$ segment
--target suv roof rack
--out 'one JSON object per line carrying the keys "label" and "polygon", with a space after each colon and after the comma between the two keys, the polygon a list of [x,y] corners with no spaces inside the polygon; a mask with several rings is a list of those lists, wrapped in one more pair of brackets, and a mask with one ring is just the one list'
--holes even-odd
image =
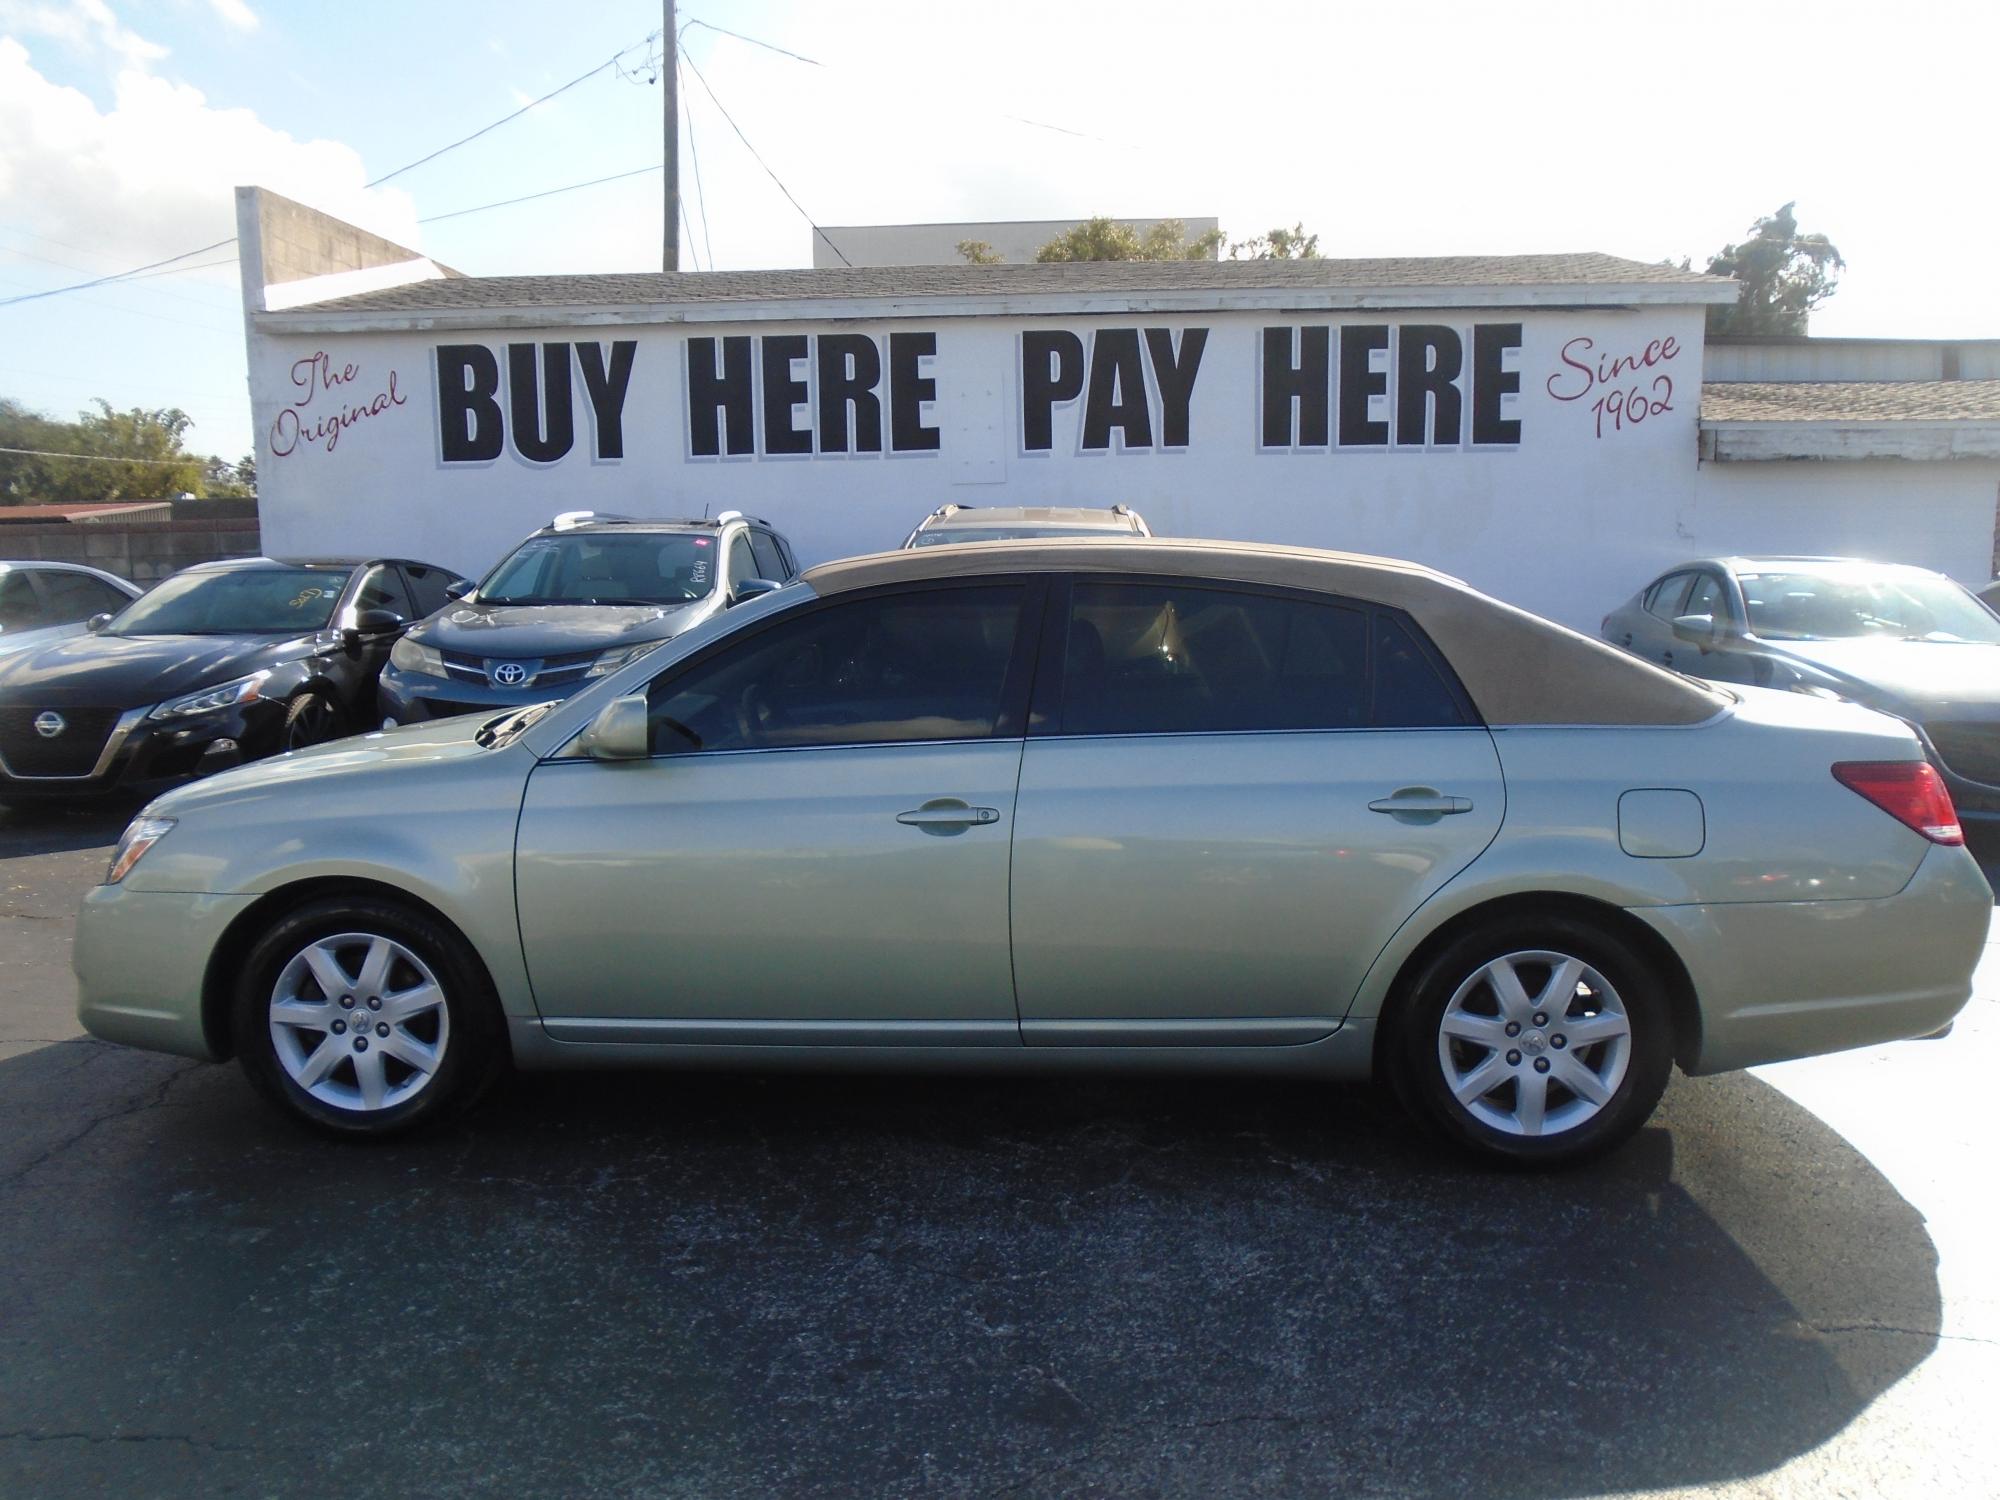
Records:
{"label": "suv roof rack", "polygon": [[589,510],[577,510],[560,513],[553,517],[545,529],[567,530],[586,523],[620,523],[633,522],[635,518],[623,515],[596,512]]}

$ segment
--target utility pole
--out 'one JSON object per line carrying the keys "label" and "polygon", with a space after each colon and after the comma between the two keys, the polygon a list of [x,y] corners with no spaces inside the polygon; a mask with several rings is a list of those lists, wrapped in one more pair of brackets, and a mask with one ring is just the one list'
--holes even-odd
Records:
{"label": "utility pole", "polygon": [[679,251],[678,131],[677,42],[674,0],[664,0],[664,22],[662,36],[662,68],[664,119],[664,208],[663,271],[678,272]]}

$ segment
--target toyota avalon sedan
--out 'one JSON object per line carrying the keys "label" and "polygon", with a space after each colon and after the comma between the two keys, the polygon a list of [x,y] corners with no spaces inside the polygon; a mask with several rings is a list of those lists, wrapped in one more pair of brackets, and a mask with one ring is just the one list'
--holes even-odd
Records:
{"label": "toyota avalon sedan", "polygon": [[285,1110],[336,1133],[385,1136],[467,1106],[504,1067],[1177,1068],[1392,1080],[1412,1109],[1460,1145],[1521,1163],[1569,1162],[1614,1145],[1648,1119],[1674,1065],[1700,1074],[1937,1031],[1966,1001],[1993,905],[1938,779],[1906,725],[1848,703],[1691,681],[1401,562],[1233,544],[1143,540],[917,549],[830,564],[699,625],[565,701],[374,734],[226,773],[159,798],[130,825],[75,929],[82,1023],[100,1038],[206,1059],[233,1058]]}
{"label": "toyota avalon sedan", "polygon": [[395,559],[286,561],[252,558],[197,565],[169,578],[117,612],[92,617],[89,632],[0,657],[0,803],[142,791],[322,741],[373,722],[375,679],[394,641],[431,598],[440,604],[455,575],[430,565]]}

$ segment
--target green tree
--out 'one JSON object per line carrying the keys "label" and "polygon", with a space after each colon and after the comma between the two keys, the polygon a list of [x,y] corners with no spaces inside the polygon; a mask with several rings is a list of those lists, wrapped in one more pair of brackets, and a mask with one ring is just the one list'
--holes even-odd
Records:
{"label": "green tree", "polygon": [[1772,215],[1757,220],[1744,243],[1727,245],[1708,260],[1708,274],[1732,277],[1745,285],[1737,303],[1708,308],[1708,329],[1713,333],[1806,334],[1810,313],[1837,291],[1837,273],[1845,270],[1845,263],[1827,235],[1800,233],[1793,211],[1796,204],[1788,202]]}
{"label": "green tree", "polygon": [[1128,225],[1100,216],[1088,219],[1055,237],[1037,251],[1036,260],[1043,263],[1101,261],[1190,261],[1214,259],[1224,235],[1215,229],[1188,241],[1183,220],[1161,220],[1142,236]]}
{"label": "green tree", "polygon": [[1296,222],[1291,228],[1275,227],[1261,235],[1229,243],[1229,259],[1266,260],[1320,260],[1317,234],[1309,234],[1304,230],[1302,222]]}
{"label": "green tree", "polygon": [[182,441],[192,422],[179,408],[117,410],[99,397],[94,410],[80,413],[76,422],[60,422],[10,400],[0,399],[0,448],[37,450],[33,454],[0,453],[0,504],[83,503],[205,493],[205,458],[185,450]]}
{"label": "green tree", "polygon": [[994,250],[989,242],[970,239],[962,239],[956,245],[957,252],[966,263],[977,265],[993,265],[1002,263],[1003,257]]}

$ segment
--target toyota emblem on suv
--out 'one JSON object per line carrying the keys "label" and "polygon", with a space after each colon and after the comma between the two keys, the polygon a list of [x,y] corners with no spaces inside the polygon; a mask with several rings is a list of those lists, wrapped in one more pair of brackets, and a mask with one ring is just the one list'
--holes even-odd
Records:
{"label": "toyota emblem on suv", "polygon": [[43,712],[34,719],[33,725],[38,735],[46,739],[52,739],[62,734],[67,727],[66,720],[58,713],[52,710]]}
{"label": "toyota emblem on suv", "polygon": [[502,662],[492,668],[491,675],[494,682],[499,686],[508,687],[519,685],[526,680],[528,673],[524,666],[515,662]]}

